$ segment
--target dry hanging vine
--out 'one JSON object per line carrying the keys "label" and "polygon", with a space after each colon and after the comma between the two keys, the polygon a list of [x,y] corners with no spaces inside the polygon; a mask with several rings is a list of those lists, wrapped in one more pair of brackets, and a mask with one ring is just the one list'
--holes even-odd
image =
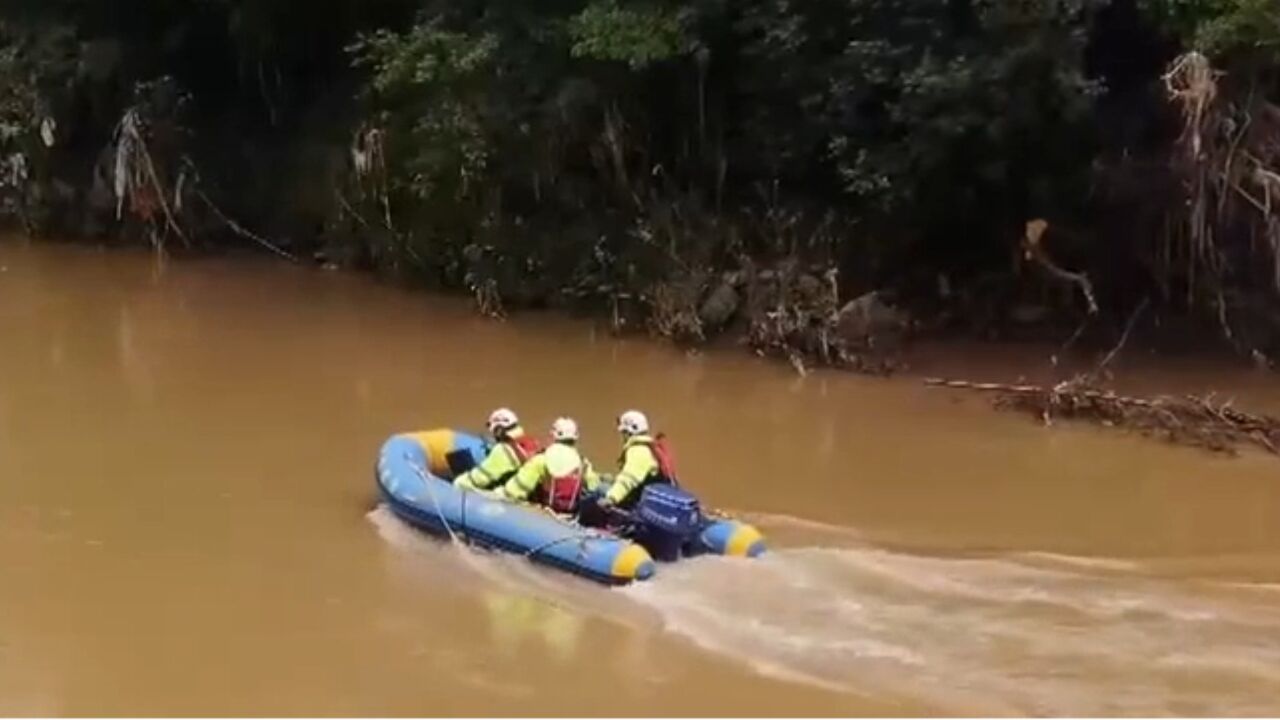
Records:
{"label": "dry hanging vine", "polygon": [[[1167,95],[1181,113],[1183,128],[1174,161],[1185,192],[1185,202],[1174,212],[1161,254],[1166,273],[1178,271],[1185,276],[1188,305],[1207,302],[1215,308],[1224,335],[1242,350],[1253,350],[1242,346],[1231,327],[1224,287],[1245,285],[1253,274],[1259,291],[1271,294],[1280,292],[1280,108],[1253,91],[1228,93],[1219,85],[1223,77],[1203,54],[1191,51],[1178,58],[1163,77]],[[1228,261],[1227,242],[1241,249],[1233,266]],[[1259,266],[1269,269],[1265,278],[1252,270]]]}
{"label": "dry hanging vine", "polygon": [[[129,216],[138,219],[146,226],[150,242],[156,251],[164,252],[169,235],[176,235],[187,248],[191,246],[190,236],[182,223],[187,193],[192,193],[225,228],[290,261],[296,261],[295,257],[274,243],[247,229],[224,213],[201,188],[200,175],[195,163],[188,156],[174,157],[174,153],[169,153],[172,164],[176,165],[176,176],[171,187],[167,186],[150,146],[151,127],[147,119],[145,95],[143,100],[125,111],[114,132],[111,149],[112,188],[116,199],[116,221],[124,220],[126,208]],[[140,96],[148,85],[143,85],[138,88]]]}

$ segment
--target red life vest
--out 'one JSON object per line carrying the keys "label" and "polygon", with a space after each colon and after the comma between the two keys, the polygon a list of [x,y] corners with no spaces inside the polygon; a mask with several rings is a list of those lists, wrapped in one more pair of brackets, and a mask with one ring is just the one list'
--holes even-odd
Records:
{"label": "red life vest", "polygon": [[537,454],[542,451],[542,447],[538,441],[529,435],[523,435],[519,437],[504,437],[500,442],[508,447],[514,452],[519,464],[522,465]]}
{"label": "red life vest", "polygon": [[495,478],[495,484],[504,484],[516,474],[520,466],[543,450],[541,446],[533,437],[526,435],[518,437],[506,436],[499,440],[499,444],[506,446],[514,455],[517,461],[515,467]]}
{"label": "red life vest", "polygon": [[[678,486],[677,476],[674,456],[664,434],[659,432],[651,441],[639,441],[631,444],[644,446],[650,449],[654,456],[657,464],[656,471],[642,480],[646,482],[663,482]],[[618,464],[622,465],[625,461],[625,448]]]}
{"label": "red life vest", "polygon": [[[576,512],[583,488],[588,465],[585,459],[572,444],[552,443],[542,450],[545,474],[534,493],[535,501],[558,513],[571,513]],[[553,451],[564,453],[555,461],[550,457]],[[572,468],[568,467],[569,458],[568,453],[572,454]],[[565,473],[557,476],[556,471]]]}
{"label": "red life vest", "polygon": [[561,513],[573,513],[577,508],[578,502],[583,484],[583,471],[580,467],[568,475],[558,477],[549,474],[544,483],[542,490],[545,495],[545,503],[551,510]]}

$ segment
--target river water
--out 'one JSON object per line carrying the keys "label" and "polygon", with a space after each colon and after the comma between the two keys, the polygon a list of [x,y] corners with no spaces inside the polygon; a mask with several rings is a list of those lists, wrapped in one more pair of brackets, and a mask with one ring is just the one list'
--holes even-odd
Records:
{"label": "river water", "polygon": [[[406,292],[359,277],[247,258],[159,262],[140,252],[0,241],[0,714],[823,714],[1280,714],[1280,461],[1256,453],[1227,459],[1089,427],[1044,428],[967,396],[924,388],[917,377],[874,379],[819,371],[800,379],[788,367],[732,351],[689,356],[661,344],[613,338],[584,322],[533,315],[506,323],[477,319],[466,302]],[[497,404],[512,405],[539,433],[557,414],[575,413],[596,464],[611,465],[617,449],[611,421],[624,407],[641,406],[676,441],[683,474],[708,503],[750,517],[770,536],[773,551],[760,561],[702,560],[664,569],[655,582],[614,591],[421,536],[378,507],[371,472],[377,446],[392,432],[476,424]],[[1243,370],[1162,364],[1140,375],[1173,389],[1233,391],[1242,405],[1280,411],[1277,380]],[[1018,369],[995,357],[933,358],[978,379],[1014,380]]]}

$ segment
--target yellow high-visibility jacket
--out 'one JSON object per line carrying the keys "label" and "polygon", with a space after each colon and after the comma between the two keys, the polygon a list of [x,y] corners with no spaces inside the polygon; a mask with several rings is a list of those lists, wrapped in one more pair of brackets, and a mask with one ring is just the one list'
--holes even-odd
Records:
{"label": "yellow high-visibility jacket", "polygon": [[548,456],[551,454],[562,455],[553,459],[565,469],[582,469],[583,491],[591,492],[600,486],[601,479],[590,463],[575,446],[563,443],[555,443],[545,451],[536,455],[523,465],[505,484],[502,492],[507,498],[515,500],[525,500],[552,476]]}
{"label": "yellow high-visibility jacket", "polygon": [[[493,445],[488,454],[482,462],[454,480],[454,484],[459,488],[484,490],[499,487],[517,473],[522,464],[521,458],[516,450],[510,443],[499,441]],[[507,436],[513,439],[518,439],[524,436],[523,428],[517,427],[508,431]]]}
{"label": "yellow high-visibility jacket", "polygon": [[633,493],[647,481],[659,472],[659,464],[657,458],[651,447],[653,440],[649,435],[637,435],[628,438],[624,444],[620,462],[620,469],[606,495],[607,499],[617,505],[623,505],[629,501]]}

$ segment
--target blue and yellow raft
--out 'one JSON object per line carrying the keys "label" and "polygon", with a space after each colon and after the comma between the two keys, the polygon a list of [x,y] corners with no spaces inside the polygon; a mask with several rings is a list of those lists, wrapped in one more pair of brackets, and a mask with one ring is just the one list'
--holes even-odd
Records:
{"label": "blue and yellow raft", "polygon": [[[397,516],[428,532],[511,553],[606,584],[622,584],[649,579],[657,570],[652,556],[640,543],[599,530],[589,529],[532,504],[515,503],[454,487],[451,482],[456,467],[478,464],[488,451],[482,438],[463,432],[447,429],[393,435],[381,446],[375,475],[381,494]],[[693,541],[686,546],[684,555],[707,554],[754,557],[764,552],[764,539],[754,527],[731,519],[704,518]]]}

